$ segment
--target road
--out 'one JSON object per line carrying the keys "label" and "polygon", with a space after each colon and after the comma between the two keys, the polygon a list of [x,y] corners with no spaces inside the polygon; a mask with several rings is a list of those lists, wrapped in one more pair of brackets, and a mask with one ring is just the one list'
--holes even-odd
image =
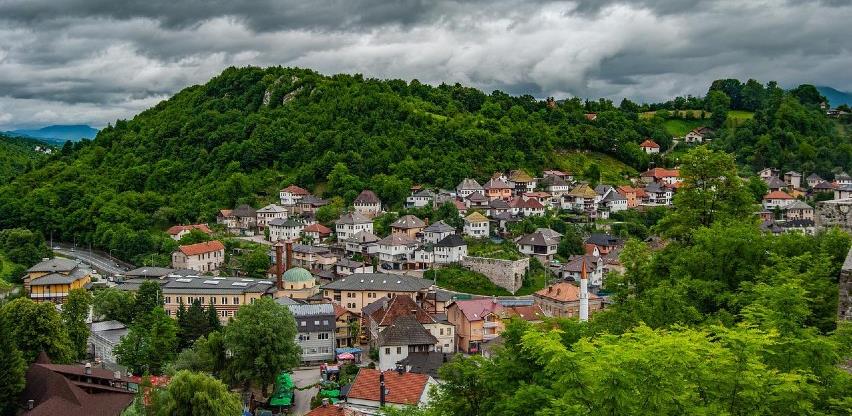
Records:
{"label": "road", "polygon": [[91,266],[104,276],[109,276],[123,273],[130,269],[124,265],[119,265],[107,255],[103,255],[83,249],[79,247],[73,250],[69,247],[64,245],[60,246],[58,245],[53,248],[55,254],[70,258],[78,259]]}
{"label": "road", "polygon": [[[307,414],[310,410],[310,400],[319,392],[317,387],[304,390],[295,390],[295,396],[294,405],[289,414],[298,416]],[[303,387],[312,384],[317,383],[321,378],[319,367],[307,368],[294,370],[293,375],[293,380],[296,387]]]}

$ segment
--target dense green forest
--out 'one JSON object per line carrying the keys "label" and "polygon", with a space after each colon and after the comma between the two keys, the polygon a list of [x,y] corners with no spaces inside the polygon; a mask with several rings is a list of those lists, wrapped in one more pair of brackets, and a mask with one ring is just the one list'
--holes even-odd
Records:
{"label": "dense green forest", "polygon": [[[413,183],[453,188],[464,176],[485,180],[493,171],[522,168],[533,174],[563,165],[566,151],[581,150],[606,154],[639,171],[654,163],[676,163],[646,156],[637,145],[649,136],[666,148],[673,142],[665,127],[666,117],[639,117],[654,108],[624,100],[617,106],[607,100],[585,101],[575,98],[550,105],[531,96],[510,96],[497,90],[489,94],[459,85],[430,86],[414,81],[366,79],[359,75],[324,76],[303,68],[229,68],[204,85],[192,86],[130,120],[120,120],[102,130],[94,140],[67,144],[44,163],[0,187],[0,228],[24,227],[65,240],[91,243],[134,263],[150,253],[163,253],[172,246],[161,230],[173,224],[212,220],[217,210],[245,202],[257,207],[276,200],[278,189],[292,183],[350,202],[364,188],[373,189],[391,208],[400,206]],[[757,169],[764,162],[827,174],[833,167],[849,168],[852,163],[852,147],[844,127],[820,114],[807,93],[785,92],[771,84],[761,87],[754,121],[718,131],[717,146],[735,153],[739,162]],[[699,106],[717,114],[743,108],[733,89],[726,90],[715,83],[706,98],[684,100],[685,106]],[[597,119],[591,122],[583,114],[596,111]]]}
{"label": "dense green forest", "polygon": [[47,146],[45,143],[31,139],[15,137],[10,137],[0,133],[0,183],[6,183],[17,176],[32,169],[42,160],[46,158],[44,154],[35,151],[35,146]]}

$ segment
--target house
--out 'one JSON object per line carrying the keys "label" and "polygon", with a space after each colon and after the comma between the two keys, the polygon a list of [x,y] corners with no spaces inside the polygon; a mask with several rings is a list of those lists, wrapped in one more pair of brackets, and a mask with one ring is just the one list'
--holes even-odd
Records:
{"label": "house", "polygon": [[440,264],[455,263],[461,261],[463,257],[467,257],[467,244],[458,234],[450,234],[438,242],[433,246],[434,258],[434,263]]}
{"label": "house", "polygon": [[534,199],[535,200],[545,207],[552,205],[553,196],[549,192],[539,191],[529,192],[524,193],[521,197],[526,200]]}
{"label": "house", "polygon": [[197,230],[209,235],[213,233],[206,224],[191,224],[189,225],[176,225],[171,227],[166,231],[174,241],[180,241],[183,237],[187,235],[193,230]]}
{"label": "house", "polygon": [[599,198],[598,194],[587,184],[581,183],[571,190],[567,195],[563,196],[562,207],[563,209],[574,210],[583,212],[592,217],[596,216],[598,198]]}
{"label": "house", "polygon": [[514,188],[507,182],[500,178],[494,178],[492,177],[483,187],[486,196],[491,200],[500,199],[507,200],[512,197],[512,192]]}
{"label": "house", "polygon": [[588,278],[590,286],[599,288],[603,286],[604,276],[604,268],[605,262],[601,256],[585,254],[571,256],[567,262],[561,265],[559,272],[560,277],[568,281],[580,282],[583,271],[583,265],[586,265],[586,274]]}
{"label": "house", "polygon": [[758,176],[765,181],[772,177],[776,177],[776,178],[780,176],[780,170],[775,168],[765,168],[758,172]]}
{"label": "house", "polygon": [[369,190],[363,190],[355,199],[353,203],[354,207],[354,211],[359,213],[367,218],[373,218],[381,213],[381,201],[373,191]]}
{"label": "house", "polygon": [[319,223],[313,223],[303,228],[302,231],[303,235],[308,238],[315,242],[321,241],[327,238],[331,235],[332,230]]}
{"label": "house", "polygon": [[408,357],[408,353],[419,352],[428,352],[435,351],[435,345],[439,342],[413,315],[403,315],[398,317],[378,334],[377,347],[379,351],[379,370],[383,371],[395,369],[400,361]]}
{"label": "house", "polygon": [[392,234],[404,234],[413,239],[417,238],[419,232],[420,234],[426,226],[426,223],[422,220],[413,215],[404,215],[393,222],[390,226]]}
{"label": "house", "polygon": [[320,304],[309,304],[287,305],[295,320],[297,332],[296,341],[302,351],[301,359],[302,363],[318,363],[335,360],[336,343],[335,339],[336,327],[336,315],[332,303],[322,303]]}
{"label": "house", "polygon": [[702,143],[711,140],[709,136],[713,134],[713,130],[707,127],[698,127],[688,132],[684,137],[684,143]]}
{"label": "house", "polygon": [[458,300],[447,307],[447,319],[456,329],[457,348],[468,354],[479,353],[481,344],[498,336],[502,332],[504,327],[503,320],[515,316],[525,320],[535,322],[541,320],[545,315],[541,308],[535,305],[526,305],[504,306],[496,298],[484,299]]}
{"label": "house", "polygon": [[807,220],[814,221],[814,208],[804,202],[799,200],[796,200],[782,208],[783,216],[784,219],[789,221],[794,220]]}
{"label": "house", "polygon": [[302,233],[306,226],[304,222],[295,218],[285,218],[287,219],[277,218],[270,221],[267,225],[269,233],[269,239],[271,242],[295,240],[301,237]]}
{"label": "house", "polygon": [[645,186],[644,192],[646,196],[643,200],[643,205],[658,206],[667,206],[672,204],[672,199],[673,195],[672,188],[663,185],[657,182],[652,182]]}
{"label": "house", "polygon": [[851,177],[845,172],[841,172],[836,175],[835,174],[835,179],[834,181],[836,185],[852,185],[852,177]]}
{"label": "house", "polygon": [[376,253],[378,250],[378,241],[380,240],[376,235],[369,231],[359,231],[345,240],[346,253],[355,253],[365,255],[370,255]]}
{"label": "house", "polygon": [[795,199],[788,194],[782,191],[772,191],[763,197],[763,205],[764,209],[768,210],[772,210],[775,208],[783,208],[788,205],[792,203]]}
{"label": "house", "polygon": [[361,273],[374,273],[373,266],[364,262],[351,260],[347,258],[337,259],[335,266],[335,273],[339,276],[346,276]]}
{"label": "house", "polygon": [[845,199],[852,198],[852,185],[848,184],[839,184],[834,190],[834,200],[841,199]]}
{"label": "house", "polygon": [[345,241],[349,239],[359,232],[363,231],[372,234],[373,232],[373,221],[357,211],[355,212],[344,213],[339,219],[335,221],[336,233],[338,241]]}
{"label": "house", "polygon": [[302,188],[292,184],[287,187],[280,190],[279,195],[280,203],[284,206],[293,210],[299,200],[310,194],[308,191]]}
{"label": "house", "polygon": [[801,188],[802,178],[802,174],[798,172],[794,171],[789,171],[784,174],[784,182],[790,187],[797,189]]}
{"label": "house", "polygon": [[256,213],[257,217],[256,222],[258,229],[264,229],[271,220],[276,219],[286,219],[288,216],[288,210],[282,206],[275,204],[270,204],[257,210]]}
{"label": "house", "polygon": [[641,180],[646,183],[658,183],[668,185],[673,185],[681,180],[679,176],[679,169],[652,168],[640,175]]}
{"label": "house", "polygon": [[473,212],[473,213],[464,218],[464,227],[463,231],[465,235],[476,238],[485,238],[489,236],[489,221],[487,217],[478,212]]}
{"label": "house", "polygon": [[80,261],[60,258],[45,259],[29,268],[23,280],[24,289],[30,298],[35,301],[48,301],[60,304],[64,302],[71,290],[88,287],[92,279],[92,270]]}
{"label": "house", "polygon": [[337,258],[328,247],[318,246],[303,244],[292,244],[292,266],[299,266],[309,269],[333,270]]}
{"label": "house", "polygon": [[767,187],[769,191],[778,191],[786,189],[789,185],[777,177],[771,177],[766,179]]}
{"label": "house", "polygon": [[[579,315],[580,303],[580,288],[574,284],[569,282],[559,282],[548,286],[538,291],[533,294],[534,304],[538,305],[547,315],[555,317],[571,318]],[[604,308],[602,300],[599,296],[590,293],[588,297],[589,299],[589,315]]]}
{"label": "house", "polygon": [[247,204],[242,204],[232,210],[231,213],[236,219],[236,224],[239,231],[244,234],[252,235],[256,226],[257,217],[256,210]]}
{"label": "house", "polygon": [[618,186],[616,189],[618,193],[624,197],[626,201],[627,208],[634,208],[638,206],[642,199],[639,195],[641,190],[641,194],[644,195],[644,190],[641,188],[636,188],[629,186]]}
{"label": "house", "polygon": [[305,416],[361,416],[365,415],[364,413],[355,411],[355,410],[346,408],[341,401],[335,404],[330,403],[328,399],[324,397],[321,404],[308,412]]}
{"label": "house", "polygon": [[601,201],[598,208],[599,217],[605,219],[609,218],[610,213],[622,211],[627,209],[627,198],[616,191],[613,191],[606,194]]}
{"label": "house", "polygon": [[360,322],[360,317],[354,313],[336,303],[332,303],[335,314],[335,338],[336,348],[350,347],[356,345],[358,342],[358,337],[360,334],[356,333],[354,323]]}
{"label": "house", "polygon": [[217,224],[223,225],[229,233],[234,233],[238,232],[237,218],[233,214],[233,210],[227,209],[221,209],[217,214]]}
{"label": "house", "polygon": [[520,169],[511,171],[508,176],[508,182],[514,189],[514,193],[517,195],[521,195],[526,192],[531,192],[535,190],[536,186],[536,180],[525,171]]}
{"label": "house", "polygon": [[194,244],[178,246],[180,247],[172,253],[172,267],[178,269],[188,269],[197,271],[203,273],[214,272],[224,263],[225,253],[225,247],[220,241],[216,240]]}
{"label": "house", "polygon": [[406,202],[405,204],[406,208],[420,208],[432,205],[435,198],[435,194],[431,191],[427,189],[422,189],[406,198]]}
{"label": "house", "polygon": [[69,365],[53,364],[43,350],[36,360],[28,368],[25,377],[25,386],[19,397],[24,410],[18,413],[23,416],[51,416],[55,415],[72,416],[119,416],[130,406],[135,397],[135,391],[131,389],[131,380],[120,373],[94,367],[89,363],[82,365],[73,364]]}
{"label": "house", "polygon": [[314,216],[317,210],[322,207],[329,204],[329,201],[315,196],[311,194],[305,196],[301,199],[297,201],[293,211],[304,216]]}
{"label": "house", "polygon": [[412,373],[401,371],[387,371],[383,372],[377,369],[361,368],[355,378],[347,396],[347,407],[370,414],[378,414],[378,409],[385,407],[391,407],[399,409],[410,407],[421,407],[427,405],[430,399],[429,392],[438,383],[428,375]]}
{"label": "house", "polygon": [[834,183],[826,181],[824,181],[812,187],[814,188],[812,189],[813,193],[816,193],[829,192],[833,193],[836,188]]}
{"label": "house", "polygon": [[640,148],[647,154],[658,154],[660,151],[660,145],[650,139],[647,139],[640,144]]}
{"label": "house", "polygon": [[424,297],[427,291],[432,285],[432,281],[405,275],[398,275],[383,273],[365,273],[345,277],[327,284],[321,288],[324,298],[330,299],[356,314],[360,314],[363,307],[382,297],[405,296],[410,297],[416,301]]}
{"label": "house", "polygon": [[564,195],[571,191],[571,185],[567,180],[560,176],[550,175],[545,177],[539,182],[551,196],[551,203],[554,208],[560,208],[560,203]]}
{"label": "house", "polygon": [[390,326],[397,323],[398,319],[402,317],[412,317],[420,325],[433,336],[435,340],[432,344],[432,347],[423,352],[430,351],[455,352],[455,336],[453,328],[450,323],[435,318],[408,296],[404,296],[389,298],[383,298],[364,308],[364,318],[371,343],[374,347],[381,339],[380,333]]}
{"label": "house", "polygon": [[489,206],[486,212],[489,217],[493,218],[497,215],[510,212],[511,208],[506,200],[500,199],[494,199],[489,202]]}
{"label": "house", "polygon": [[544,262],[552,260],[557,251],[559,242],[559,238],[542,231],[538,231],[521,236],[515,242],[520,252],[528,256],[534,256]]}
{"label": "house", "polygon": [[456,193],[460,198],[465,198],[473,193],[477,193],[484,194],[484,188],[474,179],[468,178],[464,178],[461,182],[456,188]]}
{"label": "house", "polygon": [[449,235],[454,234],[456,230],[445,222],[442,220],[429,225],[423,229],[421,240],[425,243],[429,243],[433,244],[436,243]]}
{"label": "house", "polygon": [[401,269],[414,269],[419,268],[414,255],[420,243],[406,233],[400,232],[396,232],[378,241],[378,246],[377,253],[384,268]]}
{"label": "house", "polygon": [[534,198],[525,198],[522,196],[518,196],[509,201],[509,210],[513,215],[528,216],[543,216],[545,213],[545,206],[536,199]]}
{"label": "house", "polygon": [[415,352],[409,353],[405,359],[399,361],[397,364],[407,372],[428,375],[437,380],[440,378],[439,369],[445,364],[451,360],[454,354],[436,351],[430,352]]}
{"label": "house", "polygon": [[126,335],[129,331],[126,325],[118,321],[112,320],[93,322],[89,325],[89,335],[87,343],[87,354],[93,358],[96,362],[105,364],[113,368],[117,362],[114,352],[114,348],[118,345],[122,337]]}
{"label": "house", "polygon": [[568,181],[573,181],[573,176],[570,172],[566,172],[559,170],[547,170],[543,171],[543,177],[556,176]]}
{"label": "house", "polygon": [[597,113],[585,113],[584,116],[586,120],[591,121],[596,121],[597,119]]}
{"label": "house", "polygon": [[480,191],[471,193],[464,198],[464,202],[466,207],[476,209],[482,209],[487,208],[490,200]]}
{"label": "house", "polygon": [[[241,305],[248,304],[264,296],[272,296],[277,292],[276,285],[273,281],[248,278],[226,277],[166,277],[160,281],[164,305],[163,306],[169,316],[176,316],[181,305],[190,305],[197,298],[203,306],[212,305],[216,311],[222,323],[227,323],[228,319],[233,316]],[[138,290],[138,286],[122,285],[120,289],[134,292]]]}
{"label": "house", "polygon": [[824,181],[820,176],[815,173],[813,173],[807,177],[806,180],[808,187],[813,188],[818,184],[823,182]]}
{"label": "house", "polygon": [[624,241],[616,237],[602,233],[592,233],[584,242],[587,248],[587,252],[589,252],[591,247],[595,249],[602,255],[607,255],[612,251],[624,246]]}

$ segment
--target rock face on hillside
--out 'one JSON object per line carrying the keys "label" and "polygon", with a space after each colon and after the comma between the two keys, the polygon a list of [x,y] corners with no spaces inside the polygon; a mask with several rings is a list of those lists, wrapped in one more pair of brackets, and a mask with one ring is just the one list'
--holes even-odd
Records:
{"label": "rock face on hillside", "polygon": [[841,269],[838,283],[839,288],[838,320],[852,320],[852,248],[850,251]]}
{"label": "rock face on hillside", "polygon": [[816,209],[815,222],[818,229],[829,228],[836,226],[847,232],[852,233],[852,199],[842,199],[840,200],[823,201],[816,204]]}

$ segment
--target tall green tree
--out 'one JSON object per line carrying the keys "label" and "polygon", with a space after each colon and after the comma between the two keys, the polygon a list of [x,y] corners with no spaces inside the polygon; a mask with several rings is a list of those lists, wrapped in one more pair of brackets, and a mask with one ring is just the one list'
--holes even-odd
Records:
{"label": "tall green tree", "polygon": [[130,324],[134,316],[135,296],[132,292],[120,290],[113,288],[105,288],[94,291],[92,302],[94,314],[108,320],[116,320],[125,324]]}
{"label": "tall green tree", "polygon": [[75,356],[67,330],[60,315],[53,304],[48,302],[37,303],[27,298],[19,298],[5,304],[0,310],[0,314],[9,327],[12,337],[27,363],[33,362],[41,351],[45,351],[52,361],[58,363],[66,363],[71,361]]}
{"label": "tall green tree", "polygon": [[162,295],[162,289],[157,281],[153,280],[145,280],[139,287],[135,296],[134,311],[134,320],[142,319],[154,310],[163,306],[164,303],[164,299]]}
{"label": "tall green tree", "polygon": [[185,371],[179,371],[170,381],[167,387],[154,393],[150,411],[156,416],[194,416],[198,415],[209,416],[232,416],[242,413],[242,404],[238,394],[230,392],[225,384],[210,375]]}
{"label": "tall green tree", "polygon": [[85,357],[87,344],[90,331],[87,322],[92,301],[92,296],[86,289],[79,288],[70,291],[66,300],[63,304],[61,315],[69,336],[73,350],[73,357],[76,359],[81,359]]}
{"label": "tall green tree", "polygon": [[25,385],[25,381],[26,363],[13,338],[13,334],[8,325],[3,315],[0,313],[0,352],[0,373],[2,376],[2,382],[0,382],[0,415],[14,415],[16,412],[16,404]]}
{"label": "tall green tree", "polygon": [[210,331],[209,324],[208,315],[198,299],[195,299],[183,314],[179,313],[177,322],[180,329],[180,341],[181,348],[185,348],[191,345],[198,338],[206,335]]}
{"label": "tall green tree", "polygon": [[142,319],[134,321],[128,332],[115,348],[115,354],[118,359],[119,364],[126,366],[135,374],[161,374],[166,365],[175,357],[179,341],[177,323],[167,315],[160,306],[151,311]]}
{"label": "tall green tree", "polygon": [[296,333],[296,323],[290,311],[284,306],[277,304],[271,297],[262,297],[253,303],[241,306],[233,319],[225,328],[225,343],[232,356],[231,366],[237,380],[242,383],[254,382],[258,383],[265,395],[268,387],[279,373],[290,369],[299,363],[302,349],[295,343]]}
{"label": "tall green tree", "polygon": [[686,238],[693,228],[706,227],[717,221],[745,219],[753,213],[752,201],[753,197],[743,185],[737,173],[733,158],[725,153],[711,150],[704,146],[699,146],[689,151],[682,159],[680,173],[683,183],[674,196],[674,211],[660,222],[659,227],[667,235],[678,238]]}

